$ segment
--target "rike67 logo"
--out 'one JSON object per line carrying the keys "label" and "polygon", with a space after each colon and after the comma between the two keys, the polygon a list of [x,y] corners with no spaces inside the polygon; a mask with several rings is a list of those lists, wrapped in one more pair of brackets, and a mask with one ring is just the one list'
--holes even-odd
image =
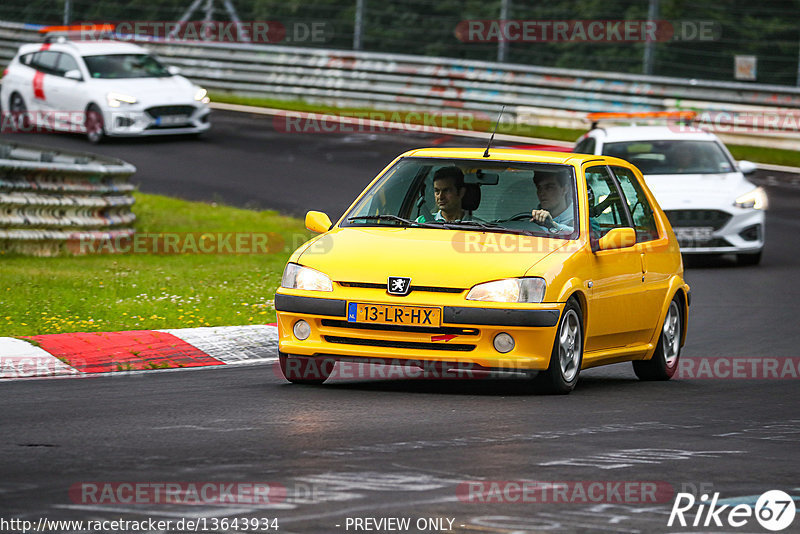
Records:
{"label": "rike67 logo", "polygon": [[763,528],[772,531],[781,531],[792,525],[796,514],[796,507],[793,497],[781,490],[770,490],[759,496],[754,506],[741,502],[720,504],[719,499],[720,492],[715,492],[709,503],[707,494],[701,495],[699,506],[691,493],[678,493],[668,520],[667,526],[696,527],[731,527],[738,528],[746,526],[752,526],[751,521],[754,517]]}

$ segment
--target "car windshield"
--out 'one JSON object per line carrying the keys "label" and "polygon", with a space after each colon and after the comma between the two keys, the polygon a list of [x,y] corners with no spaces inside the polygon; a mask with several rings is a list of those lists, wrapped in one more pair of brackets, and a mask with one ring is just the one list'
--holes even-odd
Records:
{"label": "car windshield", "polygon": [[[572,166],[560,164],[407,157],[400,160],[382,176],[344,217],[342,226],[391,226],[420,227],[453,230],[470,230],[522,234],[565,239],[577,239],[577,224],[575,174]],[[532,221],[532,210],[546,210],[550,216],[539,221],[543,224]],[[464,188],[456,187],[459,178],[463,177]]]}
{"label": "car windshield", "polygon": [[109,55],[102,55],[84,56],[84,60],[92,78],[114,79],[127,78],[167,77],[171,75],[164,66],[153,57],[147,54],[113,54]]}
{"label": "car windshield", "polygon": [[734,171],[733,165],[719,144],[713,141],[681,140],[660,140],[656,141],[638,141],[606,143],[603,148],[603,154],[624,159],[637,166],[644,175],[667,174],[693,174],[697,173],[710,174],[728,173]]}

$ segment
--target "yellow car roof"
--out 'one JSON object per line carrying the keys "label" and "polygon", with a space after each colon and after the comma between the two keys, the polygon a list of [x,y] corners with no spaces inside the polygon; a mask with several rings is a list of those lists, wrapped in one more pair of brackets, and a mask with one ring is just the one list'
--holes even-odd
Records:
{"label": "yellow car roof", "polygon": [[484,161],[500,160],[513,161],[525,161],[562,164],[578,164],[588,161],[604,161],[608,159],[604,156],[537,150],[497,148],[489,148],[489,158],[483,158],[485,148],[424,148],[408,151],[400,156],[405,157],[457,158],[464,159],[474,159]]}

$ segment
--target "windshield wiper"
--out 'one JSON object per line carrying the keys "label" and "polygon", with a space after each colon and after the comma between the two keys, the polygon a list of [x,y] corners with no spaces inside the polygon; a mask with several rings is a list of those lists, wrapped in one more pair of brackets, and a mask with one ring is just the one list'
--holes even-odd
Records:
{"label": "windshield wiper", "polygon": [[378,221],[384,220],[391,221],[400,222],[407,226],[415,226],[431,228],[437,228],[439,226],[428,223],[414,221],[390,214],[384,214],[382,215],[375,215],[355,216],[347,218],[347,222],[351,222],[355,220]]}
{"label": "windshield wiper", "polygon": [[453,223],[443,222],[437,223],[449,229],[479,229],[492,232],[507,233],[521,235],[535,235],[531,232],[526,230],[510,228],[494,223],[488,223],[477,221],[464,221],[457,223]]}

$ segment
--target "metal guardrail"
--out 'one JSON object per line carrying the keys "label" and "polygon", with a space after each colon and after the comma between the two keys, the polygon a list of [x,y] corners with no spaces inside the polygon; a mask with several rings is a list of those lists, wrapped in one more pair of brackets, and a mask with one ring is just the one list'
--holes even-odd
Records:
{"label": "metal guardrail", "polygon": [[[712,81],[549,68],[514,64],[494,64],[478,61],[394,54],[320,49],[249,43],[163,42],[150,40],[141,42],[160,56],[166,63],[180,67],[183,74],[212,91],[282,99],[297,99],[341,106],[362,106],[386,109],[440,109],[496,112],[503,105],[521,121],[543,125],[585,129],[589,125],[583,118],[587,112],[608,111],[632,112],[683,109],[714,112],[720,123],[704,125],[722,134],[722,138],[738,143],[790,148],[800,148],[800,128],[775,127],[766,131],[735,131],[734,126],[747,123],[737,119],[744,114],[800,112],[800,87]],[[38,41],[37,26],[0,22],[0,61],[9,60],[22,42]]]}
{"label": "metal guardrail", "polygon": [[82,252],[81,243],[116,242],[132,238],[134,231],[130,226],[136,217],[131,211],[135,186],[129,183],[129,178],[136,170],[134,166],[119,160],[88,154],[64,152],[47,148],[0,143],[0,251],[42,256]]}

